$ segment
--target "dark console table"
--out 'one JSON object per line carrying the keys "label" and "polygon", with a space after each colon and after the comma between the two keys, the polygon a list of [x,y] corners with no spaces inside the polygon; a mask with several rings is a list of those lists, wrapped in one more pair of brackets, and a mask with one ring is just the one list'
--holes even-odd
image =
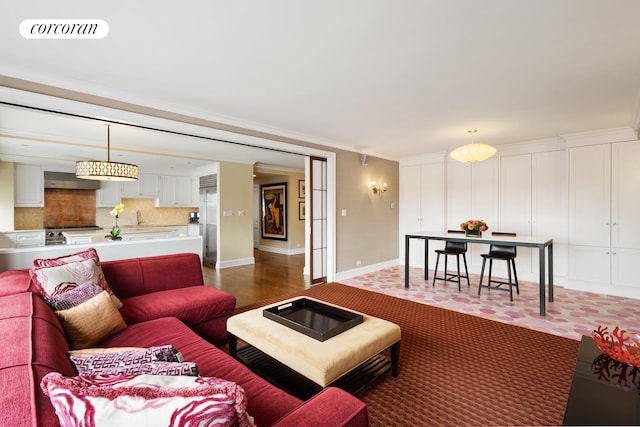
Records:
{"label": "dark console table", "polygon": [[564,416],[563,425],[640,425],[640,369],[616,361],[603,354],[596,345],[591,337],[583,335],[580,346]]}

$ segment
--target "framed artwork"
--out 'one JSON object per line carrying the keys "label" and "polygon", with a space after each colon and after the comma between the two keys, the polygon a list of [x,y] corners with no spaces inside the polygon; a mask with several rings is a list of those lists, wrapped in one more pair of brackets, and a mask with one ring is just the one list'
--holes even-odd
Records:
{"label": "framed artwork", "polygon": [[298,197],[301,198],[305,198],[306,194],[306,191],[305,180],[298,180]]}
{"label": "framed artwork", "polygon": [[306,203],[304,202],[299,202],[299,220],[305,220],[306,218]]}
{"label": "framed artwork", "polygon": [[279,183],[275,184],[266,184],[261,186],[262,232],[262,238],[280,240],[287,240],[287,183]]}

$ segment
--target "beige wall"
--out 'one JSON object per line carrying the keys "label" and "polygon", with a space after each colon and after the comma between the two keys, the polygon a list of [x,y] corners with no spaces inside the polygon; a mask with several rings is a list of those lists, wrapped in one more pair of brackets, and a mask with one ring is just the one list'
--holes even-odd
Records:
{"label": "beige wall", "polygon": [[[399,191],[399,163],[379,158],[371,157],[368,166],[361,165],[361,154],[345,151],[337,151],[336,184],[336,224],[337,246],[337,273],[396,259],[398,258],[399,215],[398,211]],[[379,182],[387,182],[388,190],[380,195],[374,195],[370,185],[372,180]],[[347,215],[342,217],[342,209],[346,209]],[[356,263],[359,259],[361,264]]]}
{"label": "beige wall", "polygon": [[[218,172],[218,191],[219,199],[218,222],[218,243],[217,262],[222,264],[226,261],[247,259],[253,257],[253,165],[224,162],[220,162]],[[232,216],[224,216],[224,211],[232,211]],[[244,215],[239,215],[239,211],[243,211]]]}
{"label": "beige wall", "polygon": [[253,182],[259,185],[279,183],[287,183],[287,241],[260,238],[260,246],[281,249],[285,251],[291,251],[304,250],[305,244],[304,220],[299,220],[299,203],[305,200],[298,197],[298,180],[305,180],[305,173],[299,173],[274,169],[263,169],[259,170],[270,174],[269,178],[257,179]]}
{"label": "beige wall", "polygon": [[0,230],[6,231],[10,231],[14,230],[14,164],[11,162],[0,162],[0,189]]}

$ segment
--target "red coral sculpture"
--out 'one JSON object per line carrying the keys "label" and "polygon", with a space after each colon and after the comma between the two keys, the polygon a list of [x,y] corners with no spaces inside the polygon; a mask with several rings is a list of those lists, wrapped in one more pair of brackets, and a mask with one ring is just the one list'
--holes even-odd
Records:
{"label": "red coral sculpture", "polygon": [[621,329],[617,325],[610,334],[607,327],[602,325],[592,332],[593,339],[599,349],[613,359],[635,367],[640,367],[640,336],[628,334],[626,330]]}

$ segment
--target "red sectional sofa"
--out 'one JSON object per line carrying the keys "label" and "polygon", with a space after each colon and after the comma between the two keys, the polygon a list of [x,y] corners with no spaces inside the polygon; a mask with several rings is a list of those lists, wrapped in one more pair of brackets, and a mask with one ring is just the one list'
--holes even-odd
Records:
{"label": "red sectional sofa", "polygon": [[[265,381],[213,344],[226,339],[226,320],[235,306],[235,298],[225,292],[203,285],[200,257],[193,254],[176,254],[163,256],[120,260],[101,263],[104,275],[110,287],[123,303],[121,313],[127,324],[127,328],[106,339],[98,347],[147,347],[171,344],[184,356],[185,361],[196,362],[201,376],[221,378],[238,383],[244,388],[248,402],[247,411],[253,418],[257,426],[365,426],[369,423],[367,409],[364,403],[344,391],[329,387],[307,401],[300,400]],[[3,353],[0,364],[0,426],[59,426],[58,420],[49,399],[40,388],[41,379],[50,372],[58,372],[66,376],[76,376],[75,369],[68,356],[69,345],[63,329],[55,313],[45,302],[26,270],[0,272],[0,343]]]}

